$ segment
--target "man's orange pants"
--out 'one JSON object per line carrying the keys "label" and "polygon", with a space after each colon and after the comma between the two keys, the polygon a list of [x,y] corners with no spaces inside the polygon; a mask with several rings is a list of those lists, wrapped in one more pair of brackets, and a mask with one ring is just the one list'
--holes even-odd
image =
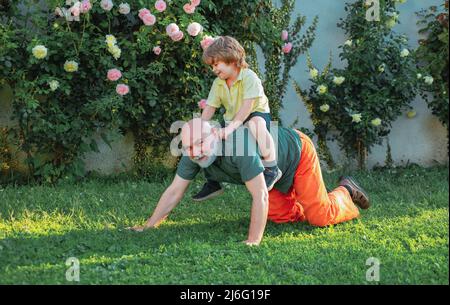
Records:
{"label": "man's orange pants", "polygon": [[301,221],[308,221],[311,225],[318,226],[325,226],[339,223],[350,220],[359,216],[359,210],[353,202],[348,191],[345,187],[340,186],[328,194],[323,180],[318,156],[311,138],[297,130],[302,143],[301,157],[293,180],[293,184],[287,194],[282,193],[274,188],[269,192],[269,207],[268,220],[279,223]]}

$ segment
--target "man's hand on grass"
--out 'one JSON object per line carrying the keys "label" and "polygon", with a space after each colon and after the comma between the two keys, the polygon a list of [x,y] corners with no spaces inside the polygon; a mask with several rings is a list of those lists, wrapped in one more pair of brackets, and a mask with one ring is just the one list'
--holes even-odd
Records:
{"label": "man's hand on grass", "polygon": [[252,241],[246,240],[242,242],[244,243],[248,246],[259,246],[260,242],[256,241]]}
{"label": "man's hand on grass", "polygon": [[145,226],[145,225],[143,226],[137,225],[132,227],[128,227],[125,229],[137,232],[142,232],[151,228],[152,227]]}

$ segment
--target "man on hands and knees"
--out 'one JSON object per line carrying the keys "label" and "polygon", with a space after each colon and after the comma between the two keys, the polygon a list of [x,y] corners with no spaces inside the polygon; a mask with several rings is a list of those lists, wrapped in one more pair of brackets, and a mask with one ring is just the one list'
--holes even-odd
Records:
{"label": "man on hands and knees", "polygon": [[259,245],[262,239],[267,219],[277,223],[300,221],[308,221],[311,225],[320,226],[326,226],[350,220],[360,216],[358,208],[369,209],[370,203],[367,194],[352,177],[341,177],[337,188],[328,193],[322,178],[318,155],[310,138],[296,129],[278,127],[278,148],[277,163],[283,174],[282,178],[275,184],[272,190],[268,192],[263,173],[265,169],[257,149],[251,143],[250,137],[239,135],[247,133],[239,133],[237,137],[230,136],[226,141],[243,141],[246,147],[244,155],[239,155],[235,148],[231,153],[224,152],[227,145],[224,140],[220,140],[219,129],[211,126],[209,122],[197,118],[190,121],[183,126],[181,135],[184,154],[178,165],[176,174],[171,184],[163,193],[153,213],[143,226],[135,226],[129,229],[140,232],[150,228],[155,228],[163,221],[182,199],[190,183],[202,168],[207,179],[220,182],[226,182],[245,185],[252,198],[252,204],[249,229],[247,238],[244,242],[248,245]]}

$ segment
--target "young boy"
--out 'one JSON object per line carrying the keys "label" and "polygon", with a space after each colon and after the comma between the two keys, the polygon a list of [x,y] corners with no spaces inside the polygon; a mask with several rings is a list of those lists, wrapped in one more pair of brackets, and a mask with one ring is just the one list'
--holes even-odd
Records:
{"label": "young boy", "polygon": [[[214,41],[203,53],[203,61],[210,66],[217,77],[214,81],[207,100],[207,104],[202,113],[202,120],[210,120],[219,106],[225,107],[224,120],[230,124],[221,129],[220,136],[224,140],[238,128],[248,122],[248,126],[258,145],[265,168],[264,175],[269,192],[283,174],[276,164],[275,145],[269,131],[271,118],[269,104],[260,79],[255,72],[251,70],[245,60],[245,50],[236,39],[229,36],[219,36]],[[193,196],[193,200],[200,201],[212,198],[224,192],[222,188],[217,181],[208,180],[199,193]]]}

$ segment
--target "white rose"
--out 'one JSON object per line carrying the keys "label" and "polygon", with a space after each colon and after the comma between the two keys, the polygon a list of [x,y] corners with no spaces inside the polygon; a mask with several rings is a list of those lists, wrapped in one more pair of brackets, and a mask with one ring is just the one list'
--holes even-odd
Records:
{"label": "white rose", "polygon": [[65,71],[70,73],[78,71],[78,63],[74,61],[66,61],[64,64],[64,69]]}
{"label": "white rose", "polygon": [[325,94],[328,90],[327,86],[323,85],[321,85],[317,87],[317,93],[320,95]]}
{"label": "white rose", "polygon": [[55,80],[53,80],[49,82],[49,84],[51,91],[53,91],[57,90],[59,86],[59,82]]}
{"label": "white rose", "polygon": [[323,112],[327,112],[330,108],[331,107],[327,104],[322,104],[324,105],[320,106],[320,110]]}
{"label": "white rose", "polygon": [[119,12],[124,15],[125,15],[129,14],[131,9],[130,10],[130,5],[127,3],[121,3],[119,6]]}
{"label": "white rose", "polygon": [[310,70],[310,75],[312,79],[315,79],[318,75],[319,73],[317,69],[314,68]]}
{"label": "white rose", "polygon": [[377,118],[375,120],[374,118],[371,122],[372,125],[375,126],[379,126],[381,123],[381,119]]}
{"label": "white rose", "polygon": [[397,23],[396,19],[392,18],[389,18],[386,22],[386,26],[390,29],[392,29],[396,24]]}
{"label": "white rose", "polygon": [[425,76],[424,78],[424,82],[429,85],[431,85],[434,81],[433,77],[429,76]]}
{"label": "white rose", "polygon": [[110,47],[114,46],[117,42],[116,38],[114,37],[116,36],[110,35],[106,35],[106,39],[105,40],[108,46],[109,47]]}
{"label": "white rose", "polygon": [[32,50],[32,52],[35,58],[40,59],[42,59],[46,57],[48,52],[48,50],[45,46],[41,45],[36,45]]}
{"label": "white rose", "polygon": [[202,27],[199,23],[195,22],[192,23],[188,25],[187,31],[189,34],[190,35],[195,37],[196,36],[201,32],[202,28]]}
{"label": "white rose", "polygon": [[109,52],[111,53],[116,60],[120,58],[121,54],[121,49],[117,46],[116,45],[114,46],[110,48],[109,47]]}
{"label": "white rose", "polygon": [[409,56],[410,53],[408,49],[403,49],[400,54],[400,55],[402,58],[405,57]]}
{"label": "white rose", "polygon": [[110,11],[113,7],[113,2],[110,0],[102,0],[100,3],[101,7],[106,11]]}
{"label": "white rose", "polygon": [[359,113],[357,114],[355,114],[351,115],[352,119],[352,122],[358,123],[362,121],[361,120],[362,115]]}
{"label": "white rose", "polygon": [[345,77],[337,77],[335,76],[333,80],[334,83],[339,86],[340,85],[345,81]]}

